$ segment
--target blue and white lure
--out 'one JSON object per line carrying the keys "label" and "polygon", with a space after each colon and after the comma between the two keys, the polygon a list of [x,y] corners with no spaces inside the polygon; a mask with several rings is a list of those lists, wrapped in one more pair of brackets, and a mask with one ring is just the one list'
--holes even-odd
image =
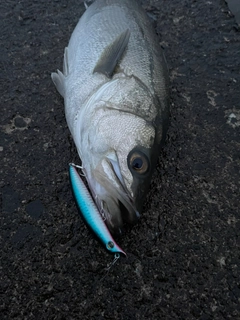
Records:
{"label": "blue and white lure", "polygon": [[114,240],[109,231],[89,192],[82,180],[76,169],[76,165],[70,162],[69,167],[70,180],[72,187],[73,193],[77,204],[81,212],[83,217],[87,224],[101,241],[105,245],[106,249],[112,253],[115,253],[115,257],[114,262],[120,257],[120,253],[126,256],[126,254],[117,244]]}

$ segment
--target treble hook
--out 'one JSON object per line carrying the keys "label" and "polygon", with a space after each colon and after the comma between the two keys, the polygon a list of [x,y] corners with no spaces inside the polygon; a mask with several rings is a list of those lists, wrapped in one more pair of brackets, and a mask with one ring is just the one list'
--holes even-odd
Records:
{"label": "treble hook", "polygon": [[102,279],[100,280],[104,280],[108,274],[110,270],[120,257],[120,254],[119,253],[115,253],[114,258],[112,262],[106,269],[106,273]]}
{"label": "treble hook", "polygon": [[120,257],[120,254],[118,253],[117,252],[114,256],[114,260],[113,261],[110,265],[110,266],[106,268],[107,272],[109,272],[112,267],[117,261]]}

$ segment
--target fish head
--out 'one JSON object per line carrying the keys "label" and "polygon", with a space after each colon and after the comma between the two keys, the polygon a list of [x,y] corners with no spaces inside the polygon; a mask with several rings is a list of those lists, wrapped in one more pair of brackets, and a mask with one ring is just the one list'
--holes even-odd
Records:
{"label": "fish head", "polygon": [[[79,155],[82,159],[86,177],[93,196],[98,206],[106,221],[108,227],[112,233],[121,233],[124,222],[133,224],[137,221],[142,210],[143,201],[149,186],[152,173],[156,163],[158,154],[159,126],[157,128],[153,120],[157,118],[157,112],[149,109],[155,108],[155,101],[151,94],[145,90],[144,86],[136,86],[136,82],[128,84],[122,82],[121,90],[114,89],[115,94],[113,96],[110,91],[106,92],[96,101],[91,113],[88,108],[88,114],[81,129],[82,145],[85,151]],[[152,118],[149,117],[152,111]],[[151,111],[147,113],[147,108]]]}

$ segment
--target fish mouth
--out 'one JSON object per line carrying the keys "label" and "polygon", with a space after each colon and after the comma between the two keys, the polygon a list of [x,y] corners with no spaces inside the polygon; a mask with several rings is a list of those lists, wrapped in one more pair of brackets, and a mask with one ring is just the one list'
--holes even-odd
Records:
{"label": "fish mouth", "polygon": [[99,210],[110,232],[116,235],[121,235],[123,231],[123,227],[124,223],[131,224],[135,224],[138,220],[140,216],[135,204],[134,196],[129,193],[125,185],[116,156],[108,156],[102,160],[98,166],[92,171],[90,175],[86,174],[87,180],[94,199]]}
{"label": "fish mouth", "polygon": [[140,216],[139,212],[137,210],[131,200],[132,199],[126,199],[121,195],[117,194],[115,197],[111,195],[106,199],[101,201],[101,209],[103,217],[111,233],[117,235],[121,235],[123,232],[123,227],[124,223],[132,224],[136,223]]}

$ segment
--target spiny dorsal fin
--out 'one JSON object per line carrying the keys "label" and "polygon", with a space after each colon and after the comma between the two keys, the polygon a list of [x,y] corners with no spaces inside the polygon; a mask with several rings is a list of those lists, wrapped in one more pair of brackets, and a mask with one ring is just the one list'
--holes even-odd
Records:
{"label": "spiny dorsal fin", "polygon": [[105,48],[93,71],[94,74],[96,72],[104,74],[108,77],[110,78],[111,77],[118,62],[121,58],[128,44],[130,36],[130,31],[128,28],[127,30],[121,33],[109,46]]}

